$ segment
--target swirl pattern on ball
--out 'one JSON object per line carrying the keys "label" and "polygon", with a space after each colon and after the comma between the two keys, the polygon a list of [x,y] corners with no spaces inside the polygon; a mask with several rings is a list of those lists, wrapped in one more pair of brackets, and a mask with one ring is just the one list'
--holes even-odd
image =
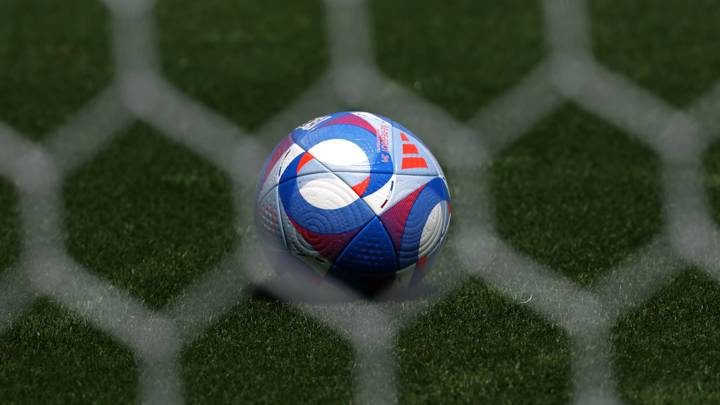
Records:
{"label": "swirl pattern on ball", "polygon": [[[331,276],[363,291],[376,291],[393,284],[408,286],[417,284],[428,271],[446,236],[451,216],[450,195],[445,177],[438,163],[427,147],[406,128],[387,118],[364,112],[342,112],[316,118],[295,129],[276,146],[261,171],[256,210],[258,229],[269,256],[285,254],[322,277]],[[272,260],[276,267],[287,267],[288,260]]]}

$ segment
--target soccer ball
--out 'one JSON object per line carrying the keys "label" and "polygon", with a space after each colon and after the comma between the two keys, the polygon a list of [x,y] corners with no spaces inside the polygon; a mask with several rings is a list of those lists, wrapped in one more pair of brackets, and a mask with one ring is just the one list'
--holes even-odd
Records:
{"label": "soccer ball", "polygon": [[375,293],[393,285],[416,286],[428,271],[446,236],[451,216],[450,198],[447,183],[439,164],[424,144],[408,130],[392,120],[366,112],[341,112],[316,118],[295,129],[276,146],[261,171],[256,206],[256,224],[266,254],[277,271],[310,271],[319,281],[331,278],[364,293]]}

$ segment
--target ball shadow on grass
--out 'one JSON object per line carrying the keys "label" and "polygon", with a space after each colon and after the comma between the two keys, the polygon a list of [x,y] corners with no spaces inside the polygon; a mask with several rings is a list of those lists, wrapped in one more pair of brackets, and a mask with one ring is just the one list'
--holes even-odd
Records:
{"label": "ball shadow on grass", "polygon": [[286,274],[281,274],[267,281],[254,283],[247,287],[248,293],[254,300],[304,304],[338,304],[362,301],[379,302],[401,302],[425,300],[433,297],[439,288],[429,284],[422,283],[412,287],[392,287],[378,291],[361,291],[350,287],[335,280],[327,280],[311,277]]}

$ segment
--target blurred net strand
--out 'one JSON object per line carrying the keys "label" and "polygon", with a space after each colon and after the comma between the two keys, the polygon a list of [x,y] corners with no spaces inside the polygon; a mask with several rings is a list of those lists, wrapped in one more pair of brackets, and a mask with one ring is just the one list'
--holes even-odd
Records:
{"label": "blurred net strand", "polygon": [[720,82],[715,87],[697,102],[690,110],[690,114],[707,128],[714,140],[720,137],[720,120],[717,118],[720,113]]}
{"label": "blurred net strand", "polygon": [[683,263],[671,253],[671,248],[665,236],[661,235],[639,252],[626,260],[625,265],[611,271],[592,288],[605,304],[610,323],[612,323],[633,308],[649,299],[653,294],[663,286],[682,269]]}
{"label": "blurred net strand", "polygon": [[525,134],[538,122],[560,106],[564,100],[556,92],[550,79],[550,63],[543,62],[502,97],[497,99],[473,117],[468,123],[474,130],[483,135],[483,141],[492,154],[497,154],[520,137]]}
{"label": "blurred net strand", "polygon": [[[258,132],[274,139],[309,117],[347,107],[381,109],[419,132],[449,167],[479,168],[569,99],[650,146],[662,158],[665,210],[667,231],[587,289],[517,253],[495,234],[489,200],[482,204],[483,215],[478,223],[457,223],[459,244],[449,247],[466,259],[468,273],[485,281],[512,299],[530,296],[526,304],[543,317],[563,327],[572,341],[573,398],[576,403],[619,403],[610,360],[610,329],[616,319],[647,300],[689,262],[720,280],[720,240],[707,203],[700,160],[712,136],[719,132],[720,84],[686,113],[673,109],[653,95],[599,65],[591,56],[588,15],[585,1],[543,0],[550,56],[508,92],[483,109],[465,125],[380,73],[375,62],[365,0],[325,0],[332,63],[327,73]],[[24,244],[20,266],[7,272],[0,281],[0,332],[7,329],[40,296],[48,296],[133,350],[140,359],[140,401],[147,403],[181,403],[185,397],[179,362],[182,347],[189,344],[243,298],[252,277],[234,269],[257,267],[257,250],[245,239],[224,261],[160,312],[151,310],[125,292],[84,269],[67,255],[62,235],[61,177],[91,159],[113,138],[137,120],[144,121],[228,172],[236,183],[247,188],[267,148],[231,122],[176,90],[160,73],[154,36],[152,0],[103,0],[111,9],[117,80],[40,145],[25,140],[11,128],[0,124],[0,173],[14,181],[19,191]],[[347,336],[356,353],[355,400],[360,403],[393,403],[397,401],[393,347],[399,328],[413,316],[400,316],[379,304],[366,302],[344,307],[293,306]],[[238,227],[245,227],[252,207],[237,196]],[[478,187],[488,197],[486,178],[479,178]],[[293,301],[288,292],[278,288],[274,292]],[[410,309],[415,315],[428,305],[417,305]],[[450,133],[457,142],[443,142]]]}
{"label": "blurred net strand", "polygon": [[325,75],[316,80],[304,93],[294,100],[279,113],[270,120],[264,123],[257,132],[257,136],[262,140],[279,140],[279,136],[285,133],[289,128],[293,128],[297,126],[299,117],[311,117],[319,112],[333,111],[338,108],[341,108],[342,103],[335,93],[333,87],[332,82],[329,77]]}
{"label": "blurred net strand", "polygon": [[184,292],[165,309],[168,316],[175,320],[178,326],[181,340],[186,344],[192,342],[202,334],[206,328],[218,320],[217,316],[228,311],[243,299],[247,293],[244,288],[240,288],[250,283],[247,276],[242,272],[236,270],[244,267],[244,263],[238,258],[242,253],[238,250],[224,259],[219,266],[205,275],[190,289]]}
{"label": "blurred net strand", "polygon": [[65,174],[70,172],[86,163],[100,152],[104,146],[113,139],[115,135],[128,129],[134,120],[131,114],[122,102],[116,86],[112,84],[88,103],[65,124],[48,136],[44,144],[49,154],[55,157],[56,162]]}
{"label": "blurred net strand", "polygon": [[24,273],[20,270],[16,268],[9,268],[0,279],[0,335],[9,329],[17,318],[21,315],[32,305],[35,300],[34,292],[28,283]]}

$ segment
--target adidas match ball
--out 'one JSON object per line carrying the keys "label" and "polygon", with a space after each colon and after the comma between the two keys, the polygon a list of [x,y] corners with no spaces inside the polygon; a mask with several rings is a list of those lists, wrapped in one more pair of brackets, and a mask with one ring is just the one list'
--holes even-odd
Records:
{"label": "adidas match ball", "polygon": [[267,160],[260,174],[260,183],[256,203],[256,220],[261,242],[268,257],[277,271],[310,271],[320,279],[331,278],[364,293],[374,293],[393,285],[414,286],[424,277],[442,245],[448,230],[451,213],[450,198],[446,179],[438,163],[427,147],[407,129],[390,119],[364,112],[342,112],[316,118],[295,129],[277,145]]}

